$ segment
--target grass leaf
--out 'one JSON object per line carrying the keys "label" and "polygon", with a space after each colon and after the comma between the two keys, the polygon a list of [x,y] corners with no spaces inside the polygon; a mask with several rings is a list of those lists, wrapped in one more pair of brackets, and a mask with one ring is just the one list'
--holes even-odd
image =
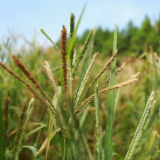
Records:
{"label": "grass leaf", "polygon": [[2,96],[0,91],[0,159],[3,160],[4,158],[4,136],[3,132],[4,134],[3,129],[3,120],[2,122],[3,118],[2,120],[3,116],[2,111]]}
{"label": "grass leaf", "polygon": [[81,51],[80,52],[77,56],[75,60],[75,62],[73,70],[73,75],[74,75],[78,68],[78,66],[80,62],[83,58],[88,49],[90,43],[92,39],[94,32],[94,30],[91,30],[88,35],[86,40],[83,46]]}
{"label": "grass leaf", "polygon": [[[35,156],[37,156],[41,154],[46,147],[47,146],[48,138],[48,136],[45,141],[43,143],[38,151]],[[50,142],[59,131],[60,133],[60,128],[58,128],[58,129],[52,132],[50,136]]]}
{"label": "grass leaf", "polygon": [[102,151],[102,132],[100,122],[100,105],[99,94],[98,89],[98,85],[97,83],[95,90],[95,99],[96,113],[96,121],[97,135],[97,148],[98,156],[97,160],[101,160],[102,158],[101,159]]}
{"label": "grass leaf", "polygon": [[57,50],[59,54],[61,54],[60,51],[60,49],[58,47],[48,35],[42,28],[41,31],[46,38],[50,41]]}
{"label": "grass leaf", "polygon": [[26,120],[23,127],[21,134],[19,138],[18,144],[15,155],[15,160],[16,160],[20,159],[19,158],[18,159],[20,150],[22,142],[22,141],[24,137],[26,128],[31,114],[31,112],[33,108],[32,109],[32,104],[34,100],[33,98],[32,98],[29,103],[27,111],[27,115]]}
{"label": "grass leaf", "polygon": [[33,146],[23,146],[23,148],[27,148],[31,150],[33,154],[35,159],[37,160],[41,160],[40,159],[39,157],[36,157],[37,151],[37,149]]}
{"label": "grass leaf", "polygon": [[46,150],[45,159],[47,160],[48,153],[50,144],[50,141],[52,136],[51,135],[54,121],[54,116],[50,110],[49,112],[50,114],[49,119],[48,132],[47,143]]}
{"label": "grass leaf", "polygon": [[[104,155],[104,159],[107,160],[105,159],[109,160],[112,160],[112,137],[113,127],[114,111],[115,91],[114,89],[110,91],[109,90],[108,98],[107,115],[106,132],[105,138]],[[109,86],[111,86],[115,85],[116,68],[116,57],[113,62],[112,61],[110,76],[110,82]],[[113,43],[113,53],[115,53],[117,48],[117,27],[115,26],[114,38]]]}

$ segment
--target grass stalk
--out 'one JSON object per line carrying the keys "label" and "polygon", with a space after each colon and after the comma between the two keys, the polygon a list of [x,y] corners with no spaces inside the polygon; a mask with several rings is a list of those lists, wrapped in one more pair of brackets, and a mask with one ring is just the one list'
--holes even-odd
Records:
{"label": "grass stalk", "polygon": [[67,66],[66,55],[66,51],[67,35],[67,31],[64,25],[63,28],[61,32],[61,52],[62,68],[61,78],[62,82],[63,90],[62,94],[63,92],[64,104],[64,108],[65,112],[67,110],[66,105],[66,99],[67,83]]}
{"label": "grass stalk", "polygon": [[93,36],[94,32],[92,29],[89,33],[87,38],[84,44],[82,49],[79,54],[78,54],[76,58],[75,63],[73,70],[73,75],[74,75],[78,68],[80,62],[83,58],[88,48]]}
{"label": "grass stalk", "polygon": [[[113,127],[114,111],[115,91],[114,89],[110,91],[109,90],[108,99],[107,114],[106,131],[105,139],[104,154],[104,159],[107,160],[112,160],[112,137]],[[110,76],[110,81],[109,85],[111,88],[111,86],[115,85],[116,68],[116,57],[113,62],[112,61]],[[117,48],[117,27],[115,26],[114,36],[113,45],[113,53],[115,53]]]}
{"label": "grass stalk", "polygon": [[86,5],[84,5],[84,6],[81,13],[79,18],[75,29],[72,35],[72,37],[69,43],[67,50],[67,63],[68,61],[70,56],[74,43],[76,34],[81,21],[83,14],[85,10]]}
{"label": "grass stalk", "polygon": [[[43,143],[35,156],[36,156],[40,155],[47,146],[48,140],[48,136],[45,141]],[[58,128],[58,129],[52,132],[50,136],[50,142],[59,131],[60,133],[60,128]]]}
{"label": "grass stalk", "polygon": [[51,84],[56,95],[57,95],[57,91],[58,93],[56,83],[53,75],[52,72],[51,68],[48,62],[46,60],[44,63],[44,70],[51,83]]}
{"label": "grass stalk", "polygon": [[8,97],[7,96],[4,100],[4,113],[3,111],[4,117],[4,145],[5,147],[8,146],[8,139],[7,134],[9,123],[9,119],[8,114],[9,116],[9,110],[10,98]]}
{"label": "grass stalk", "polygon": [[[122,65],[122,66],[119,67],[116,71],[116,76],[118,76],[121,72],[122,71],[124,70],[125,66],[125,61]],[[110,78],[108,78],[99,88],[99,90],[103,89],[110,81]]]}
{"label": "grass stalk", "polygon": [[[79,80],[77,86],[76,92],[74,98],[74,103],[76,101],[77,97],[79,91],[85,75],[86,75],[87,68],[88,68],[90,64],[89,64],[91,57],[91,53],[93,46],[95,33],[95,29],[91,29],[93,30],[93,36],[89,45],[88,48],[85,59],[84,60],[82,69]],[[75,107],[75,104],[74,105]]]}
{"label": "grass stalk", "polygon": [[152,92],[149,98],[146,106],[140,121],[137,128],[134,136],[130,145],[129,150],[128,150],[124,160],[131,160],[135,152],[136,147],[138,144],[138,143],[142,136],[145,124],[146,124],[147,120],[148,117],[153,104],[154,99],[155,97],[154,92]]}
{"label": "grass stalk", "polygon": [[33,98],[32,98],[29,103],[27,111],[27,115],[26,120],[23,127],[21,134],[19,139],[18,144],[15,155],[15,160],[18,160],[19,158],[19,154],[21,147],[22,141],[24,137],[26,128],[31,114],[32,108],[33,110],[32,104],[34,100]]}
{"label": "grass stalk", "polygon": [[49,118],[50,116],[49,120],[48,131],[47,143],[45,156],[45,160],[47,160],[48,153],[51,139],[52,135],[51,137],[52,131],[54,120],[54,116],[50,110]]}
{"label": "grass stalk", "polygon": [[105,65],[104,67],[97,75],[90,84],[86,90],[83,96],[82,101],[84,99],[87,93],[90,89],[92,86],[98,79],[106,70],[112,63],[116,57],[118,52],[116,51],[111,58]]}
{"label": "grass stalk", "polygon": [[[105,88],[106,89],[99,90],[99,94],[108,92],[112,90],[126,86],[136,82],[138,80],[135,76],[134,78],[131,78],[130,80],[123,82],[119,84],[117,84],[113,86]],[[82,102],[76,110],[76,114],[80,114],[79,113],[87,103],[91,101],[95,95],[96,94],[92,94],[92,95],[87,98],[87,99]]]}
{"label": "grass stalk", "polygon": [[[52,104],[50,97],[49,97],[38,83],[34,77],[32,75],[27,69],[19,60],[14,54],[12,57],[14,61],[14,62],[16,65],[24,74],[32,83],[40,92],[48,101],[49,102]],[[54,108],[53,105],[52,107]]]}
{"label": "grass stalk", "polygon": [[77,105],[81,99],[81,96],[83,92],[85,85],[86,84],[89,77],[90,73],[95,61],[96,57],[98,54],[99,53],[95,53],[86,71],[86,73],[84,77],[78,92],[77,95],[75,102],[75,107],[76,109]]}
{"label": "grass stalk", "polygon": [[67,153],[66,150],[67,146],[66,148],[66,135],[64,138],[64,145],[63,149],[64,147],[63,152],[63,160],[66,160],[66,156],[67,158],[66,153]]}
{"label": "grass stalk", "polygon": [[4,160],[4,139],[3,136],[4,138],[3,124],[3,119],[2,106],[2,99],[1,90],[0,92],[0,159],[3,160]]}
{"label": "grass stalk", "polygon": [[48,125],[45,124],[43,124],[38,127],[29,132],[30,133],[25,134],[24,138],[26,138],[31,135],[35,133],[43,128],[44,128]]}
{"label": "grass stalk", "polygon": [[98,156],[97,160],[101,160],[102,159],[101,155],[102,157],[102,134],[100,122],[100,102],[98,89],[98,85],[97,83],[95,90],[95,99],[96,113],[96,121],[97,135],[97,148]]}
{"label": "grass stalk", "polygon": [[64,25],[63,28],[61,32],[61,55],[62,65],[63,79],[63,88],[64,86],[63,90],[65,94],[67,87],[67,70],[66,55],[66,49],[67,35],[67,31]]}

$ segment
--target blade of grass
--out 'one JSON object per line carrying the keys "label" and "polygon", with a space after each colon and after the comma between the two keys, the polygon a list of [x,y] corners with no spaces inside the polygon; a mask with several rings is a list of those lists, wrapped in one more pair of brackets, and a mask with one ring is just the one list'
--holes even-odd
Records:
{"label": "blade of grass", "polygon": [[31,135],[45,127],[46,127],[46,124],[44,124],[40,126],[28,133],[23,137],[25,138]]}
{"label": "blade of grass", "polygon": [[48,153],[50,144],[50,141],[52,136],[51,136],[53,124],[54,122],[54,116],[51,111],[49,111],[50,115],[49,121],[48,132],[47,143],[45,156],[45,160],[47,160]]}
{"label": "blade of grass", "polygon": [[96,121],[97,135],[98,139],[100,135],[100,126],[101,128],[100,123],[100,105],[99,94],[98,89],[98,85],[97,83],[95,90],[95,99],[96,113]]}
{"label": "blade of grass", "polygon": [[3,160],[4,158],[4,140],[3,127],[3,122],[2,119],[3,118],[2,114],[3,116],[2,111],[2,96],[0,91],[0,159]]}
{"label": "blade of grass", "polygon": [[[107,115],[106,132],[105,138],[104,155],[104,159],[107,160],[112,160],[112,137],[113,127],[114,111],[115,91],[114,89],[110,91],[109,90],[108,98],[108,102]],[[115,58],[111,66],[110,81],[109,86],[111,86],[115,85],[116,68],[116,58]],[[113,43],[113,53],[115,53],[117,48],[117,28],[115,24],[114,38]]]}
{"label": "blade of grass", "polygon": [[92,41],[93,33],[94,35],[94,30],[91,30],[88,35],[87,38],[88,39],[86,39],[81,51],[80,51],[78,55],[77,53],[77,57],[76,57],[74,66],[73,70],[73,74],[74,76],[76,71],[77,71],[79,64],[83,58],[87,51],[90,43]]}
{"label": "blade of grass", "polygon": [[40,158],[35,156],[37,153],[37,149],[33,146],[22,146],[23,148],[27,148],[31,150],[34,156],[34,160],[40,160]]}
{"label": "blade of grass", "polygon": [[[48,136],[45,141],[43,143],[38,151],[35,156],[36,156],[40,155],[47,146],[48,138]],[[60,133],[60,128],[58,128],[58,129],[52,132],[50,136],[50,142],[59,131]]]}
{"label": "blade of grass", "polygon": [[17,148],[15,155],[15,160],[16,160],[20,159],[19,158],[18,159],[20,150],[22,142],[22,141],[24,137],[25,131],[30,117],[32,110],[33,109],[32,104],[34,100],[33,98],[32,98],[29,103],[27,111],[27,115],[25,123],[20,136]]}
{"label": "blade of grass", "polygon": [[98,156],[97,160],[101,160],[102,159],[101,154],[102,156],[102,136],[101,132],[100,117],[100,105],[99,94],[98,89],[98,85],[97,83],[95,90],[95,99],[96,113],[96,121],[97,135],[97,148]]}
{"label": "blade of grass", "polygon": [[114,115],[118,104],[118,102],[120,95],[121,88],[119,88],[116,95],[115,100],[114,113]]}
{"label": "blade of grass", "polygon": [[83,138],[83,139],[86,146],[87,152],[89,156],[90,160],[93,160],[93,157],[91,152],[86,138],[85,137],[83,132],[81,133]]}
{"label": "blade of grass", "polygon": [[59,54],[61,54],[60,51],[60,49],[58,47],[48,35],[42,28],[41,31],[46,38],[50,41],[57,50]]}

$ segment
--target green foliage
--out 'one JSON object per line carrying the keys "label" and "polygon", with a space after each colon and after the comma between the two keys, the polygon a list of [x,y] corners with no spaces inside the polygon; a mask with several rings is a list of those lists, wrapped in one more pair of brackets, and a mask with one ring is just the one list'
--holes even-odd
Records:
{"label": "green foliage", "polygon": [[29,103],[27,111],[27,116],[22,130],[20,134],[20,137],[17,138],[19,138],[18,141],[18,146],[16,147],[15,156],[14,155],[15,159],[16,160],[20,159],[19,158],[19,153],[21,148],[22,142],[23,139],[25,134],[27,125],[31,114],[32,108],[33,110],[32,104],[34,100],[35,99],[31,99],[31,101]]}
{"label": "green foliage", "polygon": [[3,115],[2,110],[3,112],[2,107],[2,103],[3,105],[2,99],[2,95],[1,94],[2,94],[0,90],[0,158],[2,160],[4,159],[4,136],[3,123]]}
{"label": "green foliage", "polygon": [[141,119],[137,128],[135,134],[131,143],[128,151],[126,155],[125,160],[131,160],[135,152],[137,145],[143,134],[144,127],[148,118],[152,105],[153,107],[153,102],[155,98],[154,96],[154,92],[152,92],[149,98],[145,109]]}
{"label": "green foliage", "polygon": [[[117,35],[118,35],[119,42],[118,44],[118,48],[121,53],[120,54],[133,56],[142,54],[143,51],[149,49],[149,46],[152,46],[156,52],[159,52],[160,30],[160,18],[157,20],[156,20],[154,25],[152,25],[150,20],[148,16],[146,16],[142,24],[139,28],[134,25],[132,21],[130,21],[124,29],[118,31]],[[96,30],[96,33],[94,47],[93,52],[99,51],[100,54],[104,57],[107,55],[111,55],[112,53],[112,39],[113,31],[111,31],[107,29],[103,29],[100,27],[99,26]],[[75,42],[77,46],[81,45],[85,38],[88,31],[85,31],[81,37],[77,37]],[[107,38],[107,42],[106,40]],[[106,49],[107,47],[107,51]]]}

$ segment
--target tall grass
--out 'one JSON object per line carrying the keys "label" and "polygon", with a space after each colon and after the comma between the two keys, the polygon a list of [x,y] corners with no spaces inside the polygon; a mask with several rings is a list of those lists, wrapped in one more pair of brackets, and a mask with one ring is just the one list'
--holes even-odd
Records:
{"label": "tall grass", "polygon": [[[36,106],[32,107],[34,114],[38,113],[37,106],[40,104],[40,109],[45,108],[45,112],[44,116],[40,118],[42,122],[35,130],[29,122],[29,117],[32,121],[31,110],[31,101],[26,114],[26,119],[23,126],[9,135],[11,136],[15,134],[20,135],[20,139],[16,139],[18,145],[17,149],[11,142],[6,150],[10,152],[6,155],[6,159],[9,159],[9,154],[13,156],[17,159],[21,157],[21,152],[26,145],[23,145],[23,140],[38,131],[38,133],[34,144],[27,145],[27,147],[33,151],[33,159],[45,158],[46,160],[51,158],[50,154],[54,155],[56,159],[85,159],[110,160],[114,159],[113,154],[118,156],[115,158],[123,159],[121,153],[117,153],[114,144],[113,134],[116,129],[113,121],[117,119],[116,114],[115,106],[117,106],[117,100],[120,96],[121,89],[116,96],[115,91],[119,88],[130,85],[138,81],[137,76],[138,78],[139,73],[135,74],[128,79],[116,84],[116,79],[124,68],[124,64],[116,70],[116,58],[118,54],[117,47],[117,28],[115,25],[115,31],[113,37],[113,56],[101,67],[100,71],[94,70],[95,65],[99,55],[98,52],[92,55],[92,50],[94,43],[95,33],[95,29],[91,29],[81,49],[79,51],[76,47],[75,41],[76,33],[78,29],[85,7],[84,7],[76,26],[75,23],[75,17],[73,13],[71,14],[69,39],[67,39],[67,30],[65,26],[63,26],[61,34],[61,46],[56,45],[43,29],[41,29],[42,32],[51,43],[57,52],[61,63],[60,67],[53,69],[53,62],[50,58],[44,61],[45,57],[43,56],[44,66],[37,68],[44,68],[45,77],[40,77],[42,73],[29,71],[27,65],[22,63],[23,58],[15,55],[12,55],[13,62],[11,62],[11,66],[15,63],[16,68],[14,67],[9,67],[0,61],[0,66],[18,80],[12,79],[11,90],[15,84],[15,90],[20,94],[19,86],[22,84],[27,87],[32,94],[40,103]],[[155,107],[151,107],[154,105],[153,101],[154,97],[153,92],[149,99],[141,119],[139,115],[138,117],[140,121],[128,151],[125,157],[125,160],[134,158],[139,150],[139,146],[143,144],[143,136],[145,136],[145,131],[149,130],[154,115],[158,105],[158,101],[155,102]],[[104,96],[107,110],[107,116],[102,112],[101,97]],[[107,69],[110,69],[110,77],[101,80]],[[157,144],[156,141],[151,140],[150,145],[152,149]],[[96,131],[85,128],[91,126],[91,124],[96,127]],[[85,129],[91,133],[95,132],[94,136],[92,135],[90,140],[89,134],[86,134]],[[46,136],[45,128],[46,124],[44,122],[48,122],[48,131]],[[0,75],[5,83],[4,71]],[[88,117],[92,115],[92,110],[95,112],[92,118]],[[105,126],[102,120],[103,116],[106,122]],[[11,61],[10,54],[6,60]],[[43,150],[46,149],[45,156],[43,156]],[[1,142],[1,152],[4,146]],[[35,79],[34,72],[38,75]],[[95,98],[95,104],[91,102]],[[27,125],[30,130],[30,132],[27,131]],[[155,133],[151,138],[155,137]],[[89,107],[95,105],[95,107]],[[136,151],[135,147],[138,148]]]}
{"label": "tall grass", "polygon": [[3,105],[2,99],[2,95],[1,94],[3,93],[0,92],[0,118],[1,116],[0,121],[0,138],[1,136],[0,140],[1,138],[0,143],[0,159],[4,160],[2,159],[4,159],[4,132],[3,127],[4,129],[3,124],[3,117],[2,119],[3,115],[2,110],[3,112],[2,107],[2,103]]}
{"label": "tall grass", "polygon": [[33,110],[32,106],[31,106],[34,100],[35,99],[31,99],[31,101],[29,103],[27,111],[27,116],[22,130],[18,141],[18,145],[16,149],[14,157],[15,157],[15,160],[18,160],[19,158],[19,154],[21,147],[23,138],[24,138],[26,128],[31,114],[32,108]]}
{"label": "tall grass", "polygon": [[[114,112],[115,96],[115,91],[114,89],[110,91],[109,90],[108,98],[107,115],[106,132],[105,142],[104,155],[104,159],[106,159],[111,160],[112,158],[112,135],[113,131],[112,130],[113,126]],[[111,86],[115,85],[116,68],[116,57],[111,66],[110,80],[110,84],[109,85]],[[115,26],[114,40],[113,43],[113,53],[115,53],[117,48],[117,27]]]}

